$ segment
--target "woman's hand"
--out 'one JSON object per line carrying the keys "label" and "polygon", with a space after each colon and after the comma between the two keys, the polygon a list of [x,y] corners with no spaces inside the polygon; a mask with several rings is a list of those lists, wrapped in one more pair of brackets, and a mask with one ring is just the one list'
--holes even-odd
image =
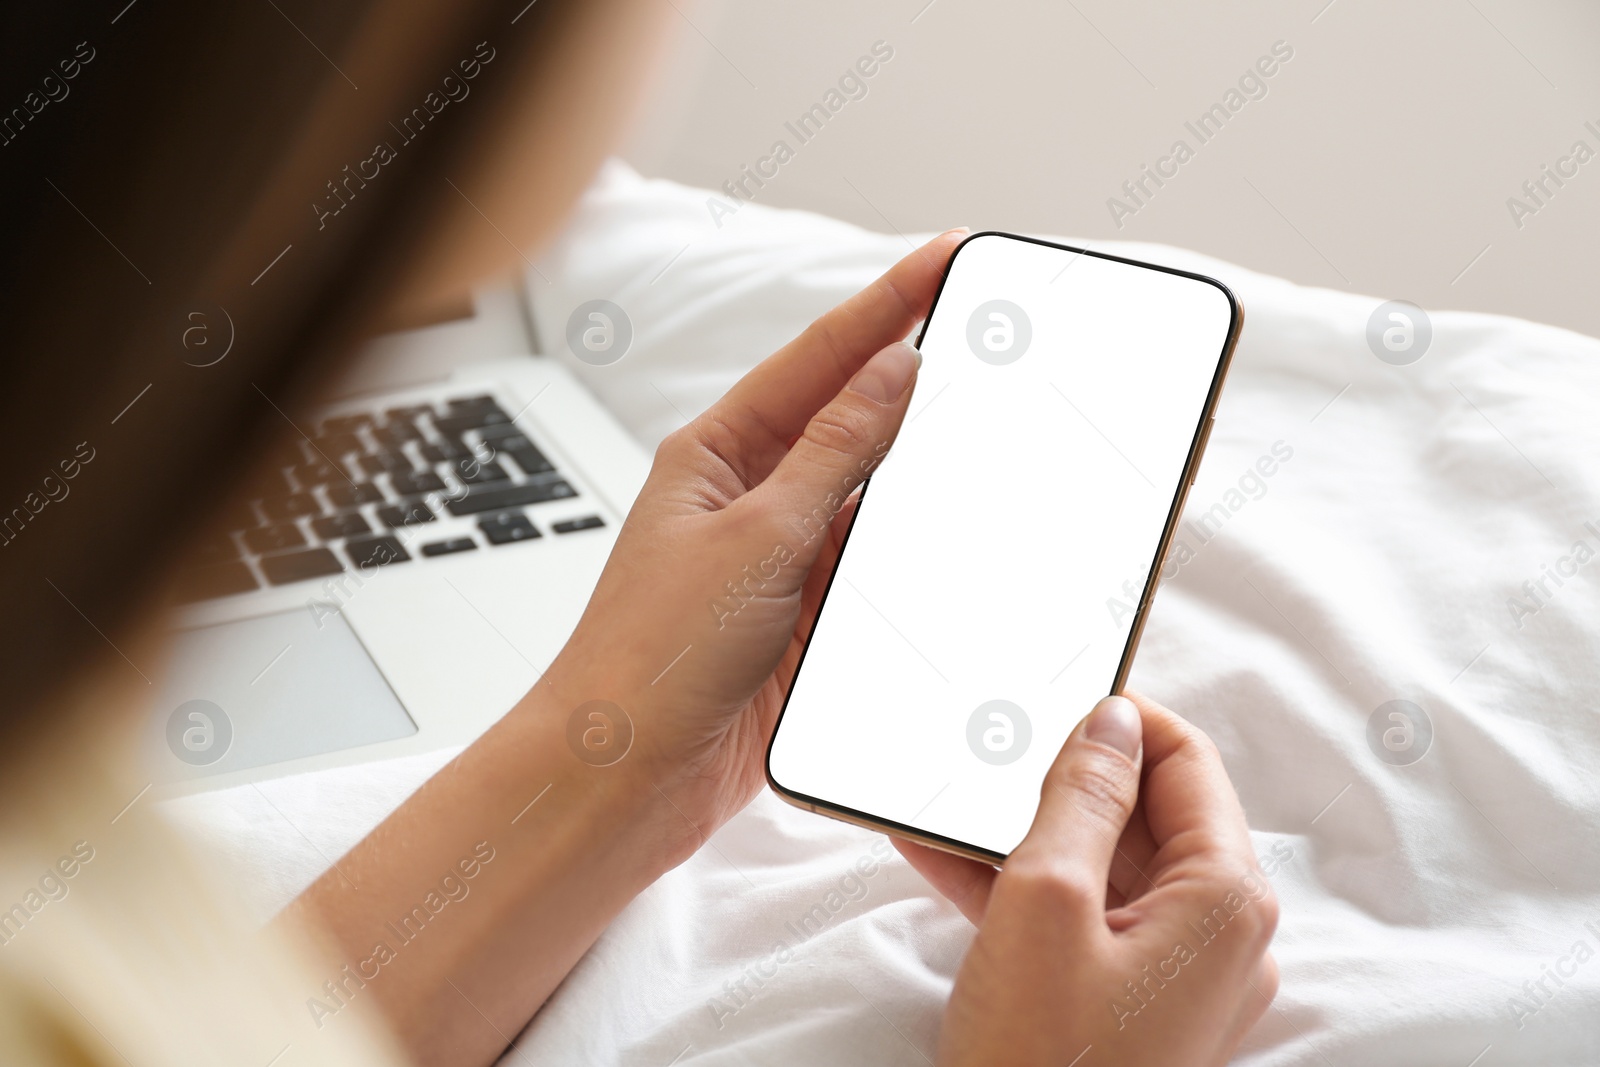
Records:
{"label": "woman's hand", "polygon": [[979,928],[957,978],[942,1027],[940,1064],[1018,1064],[1137,1067],[1222,1065],[1267,1008],[1277,989],[1277,969],[1267,950],[1278,918],[1276,900],[1253,855],[1243,815],[1215,748],[1201,732],[1152,700],[1105,698],[1069,738],[1046,779],[1033,828],[1001,869],[901,842],[900,851]]}
{"label": "woman's hand", "polygon": [[853,509],[851,494],[883,459],[908,409],[920,356],[902,340],[927,313],[950,255],[966,231],[944,233],[902,260],[868,288],[821,318],[790,344],[757,366],[711,408],[664,441],[580,624],[545,678],[560,710],[603,699],[622,708],[634,728],[633,748],[615,771],[645,775],[683,817],[685,836],[673,845],[680,859],[753,796],[763,782],[763,756]]}
{"label": "woman's hand", "polygon": [[[959,231],[932,240],[748,374],[710,410],[665,441],[574,635],[532,690],[507,715],[424,785],[295,902],[279,923],[310,928],[328,947],[327,974],[367,973],[371,999],[418,1064],[492,1062],[619,911],[669,867],[682,861],[762,786],[764,752],[848,520],[848,498],[887,451],[907,410],[920,357],[901,341],[926,314]],[[462,890],[472,883],[422,936],[380,960],[374,947],[395,938],[393,922],[450,885]],[[616,712],[609,736],[590,701],[618,705],[634,732],[624,740]],[[367,972],[382,963],[381,982]]]}

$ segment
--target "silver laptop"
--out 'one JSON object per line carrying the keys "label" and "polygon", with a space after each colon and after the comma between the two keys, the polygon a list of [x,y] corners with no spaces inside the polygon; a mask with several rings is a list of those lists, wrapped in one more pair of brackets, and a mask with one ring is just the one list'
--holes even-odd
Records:
{"label": "silver laptop", "polygon": [[486,730],[533,685],[572,632],[648,469],[648,455],[586,390],[555,361],[532,354],[532,331],[507,325],[526,323],[503,299],[480,299],[477,318],[382,339],[371,347],[331,407],[300,419],[273,472],[183,574],[183,599],[168,672],[155,680],[147,749],[154,776],[166,793],[211,788],[465,744]]}

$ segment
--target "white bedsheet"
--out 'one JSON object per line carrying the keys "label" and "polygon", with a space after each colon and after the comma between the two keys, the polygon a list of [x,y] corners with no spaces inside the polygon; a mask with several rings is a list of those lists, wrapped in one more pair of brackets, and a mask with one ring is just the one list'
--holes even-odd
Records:
{"label": "white bedsheet", "polygon": [[[1250,1036],[1237,1062],[1250,1065],[1579,1064],[1600,1058],[1600,794],[1593,772],[1600,764],[1600,610],[1599,551],[1600,342],[1554,328],[1480,314],[1434,312],[1432,348],[1418,364],[1395,368],[1373,358],[1363,334],[1378,299],[1305,288],[1172,248],[1109,242],[1096,248],[1207,272],[1230,284],[1249,311],[1243,339],[1182,535],[1193,554],[1160,592],[1133,682],[1197,722],[1219,742],[1263,853],[1285,845],[1293,855],[1274,877],[1283,915],[1274,948],[1284,976],[1276,1006]],[[942,1004],[970,931],[877,836],[792,810],[764,794],[685,866],[665,877],[622,914],[519,1040],[520,1062],[663,1064],[921,1064],[933,1056]],[[746,368],[919,242],[750,204],[716,228],[700,191],[644,180],[612,164],[529,283],[547,351],[569,363],[647,445],[707,405]],[[171,801],[164,808],[237,868],[263,917],[284,904],[447,758],[446,753]],[[605,297],[627,310],[637,337],[628,356],[610,368],[587,367],[564,351],[565,316],[581,301]],[[1410,767],[1381,762],[1366,743],[1368,716],[1390,699],[1413,700],[1432,718],[1432,750]],[[1522,584],[1577,565],[1576,573],[1530,600]],[[1275,447],[1292,452],[1267,478],[1246,476]],[[1211,510],[1206,539],[1192,521]]]}

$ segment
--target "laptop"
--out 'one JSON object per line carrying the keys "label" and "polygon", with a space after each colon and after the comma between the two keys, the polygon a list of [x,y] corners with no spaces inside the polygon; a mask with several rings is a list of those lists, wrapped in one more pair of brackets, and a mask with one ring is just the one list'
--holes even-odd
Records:
{"label": "laptop", "polygon": [[153,776],[164,794],[209,789],[463,745],[484,732],[535,683],[573,631],[649,467],[649,455],[595,399],[556,361],[533,353],[534,337],[520,288],[479,294],[474,317],[374,341],[325,411],[284,416],[296,426],[269,473],[180,577],[181,600],[168,670],[155,681],[146,749]]}

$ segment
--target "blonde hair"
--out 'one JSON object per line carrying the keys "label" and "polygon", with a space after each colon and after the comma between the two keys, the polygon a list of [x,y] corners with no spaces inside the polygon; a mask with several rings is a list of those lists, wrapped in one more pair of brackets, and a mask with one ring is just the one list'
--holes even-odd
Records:
{"label": "blonde hair", "polygon": [[[374,1067],[405,1062],[381,1025],[359,1007],[318,1028],[304,1006],[315,985],[303,964],[317,949],[302,933],[277,927],[253,928],[216,872],[164,821],[149,784],[126,757],[138,727],[130,716],[119,729],[54,731],[34,752],[35,758],[6,774],[0,840],[0,1062],[10,1064],[145,1064],[175,1067],[236,1063],[280,1067],[309,1064]],[[136,692],[109,662],[69,689],[60,709],[68,722],[89,722],[107,706],[126,706]]]}

